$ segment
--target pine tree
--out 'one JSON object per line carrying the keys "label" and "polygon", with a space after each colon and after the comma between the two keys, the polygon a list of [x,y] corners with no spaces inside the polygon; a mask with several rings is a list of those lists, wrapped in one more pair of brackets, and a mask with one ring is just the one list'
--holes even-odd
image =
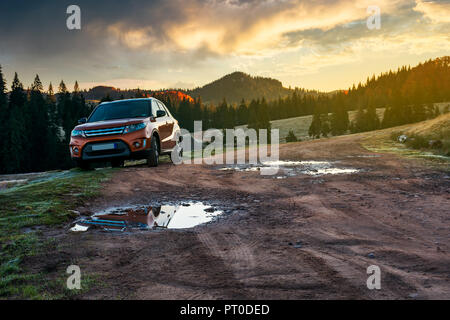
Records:
{"label": "pine tree", "polygon": [[314,138],[318,138],[320,137],[322,125],[321,124],[321,116],[319,111],[316,111],[313,116],[313,118],[310,126],[308,132],[309,136]]}
{"label": "pine tree", "polygon": [[70,136],[73,125],[73,122],[71,112],[71,103],[72,103],[70,94],[68,91],[64,81],[61,81],[58,91],[57,103],[58,117],[60,120],[60,124],[64,132],[64,142],[68,143],[70,139]]}
{"label": "pine tree", "polygon": [[366,122],[366,118],[365,113],[363,107],[359,107],[357,112],[355,118],[352,122],[351,129],[352,129],[351,133],[356,133],[365,131],[365,129],[363,129],[367,126]]}
{"label": "pine tree", "polygon": [[254,100],[253,98],[250,103],[248,109],[248,128],[254,128],[256,129],[258,125],[258,116],[259,100]]}
{"label": "pine tree", "polygon": [[46,169],[48,164],[48,159],[49,153],[47,140],[49,124],[49,117],[46,103],[42,93],[43,89],[43,86],[38,75],[37,74],[31,87],[30,96],[28,103],[28,110],[31,120],[29,123],[27,128],[26,151],[25,151],[28,155],[29,165],[28,167],[33,171],[41,171]]}
{"label": "pine tree", "polygon": [[320,132],[324,137],[328,137],[329,133],[331,132],[329,116],[328,117],[328,113],[325,113],[320,115],[320,124],[321,122]]}
{"label": "pine tree", "polygon": [[295,135],[293,131],[294,130],[289,130],[288,134],[286,138],[286,142],[297,142],[298,140],[298,139]]}
{"label": "pine tree", "polygon": [[76,80],[74,87],[71,98],[70,112],[71,124],[72,127],[76,126],[78,122],[78,120],[89,115],[90,111],[88,107],[85,102],[84,96],[80,92],[78,83]]}
{"label": "pine tree", "polygon": [[376,130],[380,128],[380,121],[376,111],[376,108],[373,106],[369,106],[365,114],[365,124],[364,131],[369,131]]}
{"label": "pine tree", "polygon": [[17,72],[15,75],[11,88],[6,125],[5,128],[7,132],[7,136],[5,140],[5,152],[4,159],[5,171],[8,173],[22,172],[27,171],[26,154],[24,154],[24,144],[26,143],[24,121],[23,123],[24,115],[24,111],[26,99],[26,95],[22,84],[18,78]]}
{"label": "pine tree", "polygon": [[237,118],[236,125],[248,124],[248,108],[246,104],[244,99],[242,99],[241,102],[238,107],[237,114]]}
{"label": "pine tree", "polygon": [[50,82],[46,97],[46,102],[48,113],[48,124],[47,137],[48,151],[49,155],[47,159],[48,163],[48,168],[57,168],[59,163],[58,154],[59,145],[60,141],[59,131],[58,118],[56,103],[56,98],[55,98],[52,84]]}
{"label": "pine tree", "polygon": [[8,101],[6,93],[6,82],[3,76],[2,69],[0,65],[0,123],[2,124],[2,128],[0,131],[0,173],[5,173],[5,167],[4,156],[6,151],[5,148],[5,144],[7,137],[7,133],[6,129],[8,117]]}
{"label": "pine tree", "polygon": [[335,112],[332,113],[330,122],[331,132],[334,135],[339,135],[343,134],[348,131],[349,120],[348,113],[345,109],[343,103],[340,103],[335,106]]}
{"label": "pine tree", "polygon": [[177,115],[179,123],[180,123],[181,127],[191,132],[193,131],[193,123],[191,111],[190,104],[189,100],[185,99],[183,99],[180,103],[178,109]]}
{"label": "pine tree", "polygon": [[268,109],[268,104],[264,98],[260,100],[252,100],[249,106],[249,115],[248,128],[255,129],[258,133],[260,129],[267,129],[267,142],[270,143],[271,135],[271,126],[269,114]]}

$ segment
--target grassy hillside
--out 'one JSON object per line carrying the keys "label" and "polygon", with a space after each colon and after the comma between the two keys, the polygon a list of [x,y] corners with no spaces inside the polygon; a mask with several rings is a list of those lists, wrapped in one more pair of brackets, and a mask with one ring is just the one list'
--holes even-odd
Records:
{"label": "grassy hillside", "polygon": [[[282,143],[286,142],[286,138],[290,130],[292,130],[298,139],[304,140],[311,139],[308,135],[308,130],[310,125],[312,121],[312,115],[305,116],[285,119],[271,121],[272,128],[279,129],[280,133],[280,142]],[[349,111],[349,117],[350,121],[353,120],[356,115],[356,111]],[[378,115],[381,119],[383,116],[384,108],[380,108],[376,110]]]}
{"label": "grassy hillside", "polygon": [[[436,118],[412,124],[364,133],[366,136],[363,143],[364,147],[372,151],[379,152],[395,153],[410,157],[426,158],[441,162],[450,163],[450,113],[446,113]],[[398,136],[405,134],[409,139],[403,143],[398,142]],[[434,146],[430,145],[430,141],[440,141],[438,145]]]}
{"label": "grassy hillside", "polygon": [[412,126],[403,132],[403,133],[407,135],[413,135],[413,134],[430,136],[432,138],[438,139],[440,138],[449,137],[450,133],[450,113],[449,113],[438,116],[437,118],[422,122],[411,125]]}
{"label": "grassy hillside", "polygon": [[[282,143],[286,142],[286,138],[290,130],[292,130],[298,139],[305,140],[311,139],[308,135],[308,130],[310,125],[312,121],[312,114],[307,116],[297,117],[285,119],[275,120],[271,121],[272,128],[276,128],[280,130],[280,142]],[[439,108],[441,112],[450,104],[447,102],[445,103],[435,103]],[[381,121],[383,116],[385,108],[377,108],[377,114]],[[351,121],[355,118],[357,111],[349,111],[349,120]],[[238,127],[244,127],[243,125]]]}

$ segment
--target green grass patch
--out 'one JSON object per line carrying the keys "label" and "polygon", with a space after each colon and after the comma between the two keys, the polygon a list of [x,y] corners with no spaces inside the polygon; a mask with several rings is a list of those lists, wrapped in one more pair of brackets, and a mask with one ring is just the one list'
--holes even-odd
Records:
{"label": "green grass patch", "polygon": [[[47,299],[68,297],[78,293],[72,290],[65,289],[65,283],[60,283],[60,288],[56,290],[50,286],[57,280],[46,279],[45,273],[34,274],[24,268],[22,264],[23,259],[37,254],[58,250],[58,245],[55,239],[43,239],[39,231],[30,228],[41,226],[57,226],[70,221],[76,216],[70,211],[81,205],[87,200],[97,196],[102,183],[107,181],[113,171],[118,169],[105,169],[89,171],[81,171],[77,169],[71,169],[68,174],[59,174],[43,180],[2,190],[0,194],[0,299],[8,298],[23,299]],[[89,276],[85,275],[82,283],[86,286],[90,285]]]}

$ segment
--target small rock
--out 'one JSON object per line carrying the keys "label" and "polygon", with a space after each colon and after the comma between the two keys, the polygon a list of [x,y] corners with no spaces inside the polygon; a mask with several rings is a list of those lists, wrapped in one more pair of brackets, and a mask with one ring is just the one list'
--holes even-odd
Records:
{"label": "small rock", "polygon": [[414,298],[418,297],[418,293],[410,293],[408,296],[408,297],[413,298]]}

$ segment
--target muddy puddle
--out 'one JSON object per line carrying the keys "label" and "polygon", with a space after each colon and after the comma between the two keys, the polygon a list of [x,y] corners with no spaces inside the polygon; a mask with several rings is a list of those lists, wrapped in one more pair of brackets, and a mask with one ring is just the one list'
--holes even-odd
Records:
{"label": "muddy puddle", "polygon": [[[361,170],[354,168],[344,168],[336,166],[335,162],[321,161],[274,161],[270,162],[265,162],[261,164],[255,165],[250,164],[229,166],[218,169],[224,171],[230,170],[247,172],[250,171],[260,171],[267,170],[267,172],[277,172],[272,176],[277,179],[281,179],[302,174],[305,175],[318,176],[325,175],[350,174],[359,172]],[[278,168],[278,171],[275,169]]]}
{"label": "muddy puddle", "polygon": [[220,210],[217,210],[212,206],[199,202],[190,202],[177,205],[172,204],[157,206],[140,206],[112,208],[106,210],[95,214],[89,218],[77,220],[74,225],[70,230],[73,232],[83,232],[92,229],[102,229],[106,231],[132,231],[158,229],[181,229],[190,228],[212,221],[224,212]]}

